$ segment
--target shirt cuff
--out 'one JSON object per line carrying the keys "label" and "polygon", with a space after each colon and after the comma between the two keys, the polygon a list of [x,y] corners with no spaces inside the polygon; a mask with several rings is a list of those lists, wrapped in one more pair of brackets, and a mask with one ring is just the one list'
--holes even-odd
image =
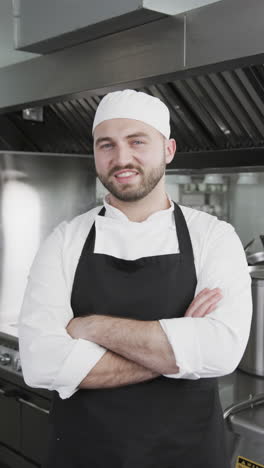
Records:
{"label": "shirt cuff", "polygon": [[78,386],[81,382],[96,364],[100,360],[107,350],[101,346],[93,342],[82,339],[77,339],[75,345],[65,361],[59,373],[51,386],[50,390],[56,390],[62,399],[68,398],[78,391]]}
{"label": "shirt cuff", "polygon": [[175,374],[162,374],[166,377],[173,378],[198,379],[201,377],[199,372],[202,366],[202,362],[199,344],[197,340],[197,335],[194,324],[193,318],[189,317],[181,317],[183,318],[161,319],[159,322],[168,340],[172,347],[176,363],[179,368],[179,372]]}

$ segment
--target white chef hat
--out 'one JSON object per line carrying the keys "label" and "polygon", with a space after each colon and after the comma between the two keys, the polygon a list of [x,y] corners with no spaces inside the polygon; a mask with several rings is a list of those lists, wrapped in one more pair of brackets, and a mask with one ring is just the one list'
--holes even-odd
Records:
{"label": "white chef hat", "polygon": [[127,88],[126,90],[113,92],[106,94],[99,104],[96,112],[93,124],[92,132],[94,132],[95,127],[102,122],[110,119],[121,118],[135,119],[146,123],[158,130],[161,133],[169,140],[170,134],[170,117],[169,110],[165,104],[160,99],[147,94],[143,92],[138,92]]}

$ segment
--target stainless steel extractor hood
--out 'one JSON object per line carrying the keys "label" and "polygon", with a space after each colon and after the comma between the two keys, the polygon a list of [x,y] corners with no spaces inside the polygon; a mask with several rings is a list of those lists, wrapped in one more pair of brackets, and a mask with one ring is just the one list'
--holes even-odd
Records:
{"label": "stainless steel extractor hood", "polygon": [[[263,36],[263,26],[264,4],[263,0],[222,0],[177,16],[164,16],[160,19],[127,29],[32,59],[18,64],[0,68],[0,114],[17,109],[40,106],[46,103],[68,100],[77,95],[102,95],[110,90],[128,87],[140,87],[163,82],[163,83],[196,75],[237,68],[249,65],[264,63]],[[245,30],[250,30],[250,35],[245,35]]]}
{"label": "stainless steel extractor hood", "polygon": [[[142,87],[135,88],[159,98],[169,107],[171,118],[171,136],[177,140],[177,153],[167,170],[204,169],[242,167],[264,168],[264,65],[246,67],[239,69],[209,74]],[[51,103],[43,107],[43,122],[24,120],[22,112],[18,111],[0,116],[0,149],[41,152],[44,156],[47,152],[93,154],[92,125],[94,114],[102,95],[87,95],[62,102]],[[91,170],[93,160],[90,158]]]}
{"label": "stainless steel extractor hood", "polygon": [[[264,73],[263,26],[264,4],[262,0],[222,0],[203,7],[175,16],[164,16],[160,19],[30,60],[24,63],[0,69],[0,150],[31,151],[45,153],[54,152],[64,154],[93,153],[93,143],[91,130],[94,114],[102,96],[109,91],[130,87],[157,96],[170,108],[172,136],[177,140],[178,153],[168,169],[175,170],[233,167],[247,167],[264,168]],[[43,107],[43,122],[23,120],[22,109]],[[249,37],[243,33],[248,29],[252,30]]]}
{"label": "stainless steel extractor hood", "polygon": [[59,0],[13,0],[14,31],[15,47],[19,50],[44,54],[49,53],[90,40],[156,20],[167,15],[176,15],[223,0],[104,0]]}

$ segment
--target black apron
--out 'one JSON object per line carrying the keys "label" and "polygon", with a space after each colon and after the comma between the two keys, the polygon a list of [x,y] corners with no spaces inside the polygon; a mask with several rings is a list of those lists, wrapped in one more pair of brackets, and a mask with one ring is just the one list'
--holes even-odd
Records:
{"label": "black apron", "polygon": [[[225,447],[224,423],[218,392],[217,378],[203,378],[196,380],[167,378],[163,375],[151,380],[121,387],[102,389],[81,389],[68,399],[63,400],[55,393],[51,415],[52,430],[49,454],[46,468],[227,468],[229,465]],[[103,254],[94,253],[95,237],[95,223],[93,224],[83,248],[75,274],[71,299],[71,303],[75,318],[89,314],[99,314],[147,321],[183,317],[194,296],[197,282],[191,241],[185,219],[179,206],[174,202],[174,213],[180,253],[145,257],[134,260],[126,260]],[[104,206],[99,213],[102,217],[105,212]]]}

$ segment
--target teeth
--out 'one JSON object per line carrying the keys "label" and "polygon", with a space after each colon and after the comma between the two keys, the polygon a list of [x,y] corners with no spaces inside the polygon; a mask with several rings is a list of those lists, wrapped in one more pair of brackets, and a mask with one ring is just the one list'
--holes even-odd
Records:
{"label": "teeth", "polygon": [[117,175],[117,177],[127,177],[136,173],[132,172],[124,172],[122,173]]}

